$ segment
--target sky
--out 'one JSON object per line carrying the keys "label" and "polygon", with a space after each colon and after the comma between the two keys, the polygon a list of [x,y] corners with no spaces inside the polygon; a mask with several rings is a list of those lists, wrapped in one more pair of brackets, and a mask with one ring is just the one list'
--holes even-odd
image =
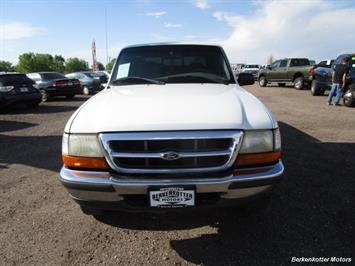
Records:
{"label": "sky", "polygon": [[[109,58],[115,58],[123,47],[127,45],[144,43],[169,42],[207,43],[222,45],[231,63],[254,63],[265,64],[271,54],[273,58],[296,57],[306,57],[318,61],[333,58],[342,53],[355,52],[355,0],[264,0],[154,0],[51,0],[0,0],[0,59],[16,63],[20,54],[27,52],[61,54],[66,58],[78,57],[91,62],[91,43],[95,38],[98,62],[107,63],[106,50]],[[106,48],[105,13],[107,14],[107,51]]]}

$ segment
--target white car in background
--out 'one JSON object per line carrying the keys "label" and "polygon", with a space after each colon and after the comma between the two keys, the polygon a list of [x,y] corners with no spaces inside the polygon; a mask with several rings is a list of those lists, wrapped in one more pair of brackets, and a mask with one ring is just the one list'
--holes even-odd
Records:
{"label": "white car in background", "polygon": [[261,68],[261,66],[257,64],[248,64],[244,66],[241,71],[243,73],[248,73],[253,75],[254,76],[254,80],[257,80],[259,72]]}
{"label": "white car in background", "polygon": [[86,214],[99,214],[104,210],[134,210],[181,209],[208,206],[217,206],[229,203],[235,204],[247,200],[251,200],[269,190],[273,184],[279,181],[284,169],[281,159],[281,140],[277,122],[270,110],[255,97],[239,86],[254,84],[253,76],[242,72],[236,81],[224,51],[220,46],[181,44],[153,44],[147,45],[130,46],[123,49],[117,58],[108,87],[83,104],[70,118],[64,130],[62,150],[63,165],[59,179]]}

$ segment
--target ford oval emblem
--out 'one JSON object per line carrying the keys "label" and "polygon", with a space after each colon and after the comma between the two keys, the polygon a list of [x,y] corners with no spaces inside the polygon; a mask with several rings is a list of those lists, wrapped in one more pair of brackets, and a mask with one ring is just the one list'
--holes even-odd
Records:
{"label": "ford oval emblem", "polygon": [[161,154],[161,158],[165,160],[170,160],[168,161],[176,160],[180,158],[180,155],[178,153],[174,152],[170,151],[172,152],[166,152]]}

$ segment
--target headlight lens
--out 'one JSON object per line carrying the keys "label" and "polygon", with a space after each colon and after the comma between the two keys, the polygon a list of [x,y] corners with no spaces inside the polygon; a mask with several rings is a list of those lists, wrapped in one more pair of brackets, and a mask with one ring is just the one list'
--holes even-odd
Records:
{"label": "headlight lens", "polygon": [[66,155],[72,156],[89,157],[104,157],[97,135],[81,134],[64,134],[63,136],[62,147],[62,153]]}
{"label": "headlight lens", "polygon": [[[247,131],[244,133],[242,145],[240,150],[240,154],[258,153],[275,151],[274,150],[274,141],[276,145],[276,134],[274,138],[274,135],[272,130],[259,130],[255,131]],[[281,145],[280,138],[278,137],[278,141],[279,145]],[[280,135],[279,132],[278,135]]]}

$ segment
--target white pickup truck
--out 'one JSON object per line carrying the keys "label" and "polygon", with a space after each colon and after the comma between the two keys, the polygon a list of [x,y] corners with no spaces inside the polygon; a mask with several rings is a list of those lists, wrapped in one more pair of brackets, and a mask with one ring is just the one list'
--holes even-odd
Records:
{"label": "white pickup truck", "polygon": [[182,209],[231,203],[235,204],[250,199],[269,190],[275,182],[279,181],[284,169],[281,159],[281,139],[277,122],[272,113],[255,97],[239,86],[255,83],[251,74],[241,74],[235,79],[222,47],[209,45],[173,44],[152,44],[125,47],[120,53],[116,61],[108,86],[81,106],[72,116],[65,127],[62,145],[62,156],[64,164],[60,173],[60,180],[85,213],[90,214],[100,214],[104,210],[133,210]]}

